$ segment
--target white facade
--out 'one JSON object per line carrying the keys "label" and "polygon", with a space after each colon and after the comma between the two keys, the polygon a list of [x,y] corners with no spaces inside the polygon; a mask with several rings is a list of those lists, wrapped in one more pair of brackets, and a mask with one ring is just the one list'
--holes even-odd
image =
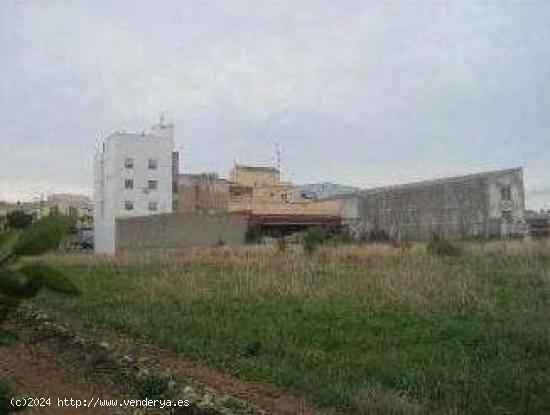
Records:
{"label": "white facade", "polygon": [[116,244],[116,231],[115,222],[118,217],[141,216],[172,212],[172,153],[174,149],[173,128],[171,124],[160,123],[152,127],[151,133],[116,132],[106,138],[100,151],[96,154],[95,165],[94,198],[94,244],[96,253],[114,255]]}

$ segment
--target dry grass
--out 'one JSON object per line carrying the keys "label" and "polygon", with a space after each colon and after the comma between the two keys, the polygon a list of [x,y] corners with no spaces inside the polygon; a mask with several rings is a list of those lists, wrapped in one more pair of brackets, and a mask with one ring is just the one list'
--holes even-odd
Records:
{"label": "dry grass", "polygon": [[495,254],[504,255],[523,256],[546,255],[550,255],[550,240],[535,240],[522,241],[518,240],[504,241],[503,240],[484,242],[463,244],[463,248],[467,254],[474,255],[484,255]]}
{"label": "dry grass", "polygon": [[121,255],[114,258],[81,254],[59,255],[51,256],[46,259],[61,265],[79,264],[101,265],[115,273],[118,267],[135,266],[143,270],[144,275],[140,279],[141,284],[132,284],[126,296],[151,301],[190,301],[210,296],[234,296],[259,300],[266,299],[283,299],[305,301],[329,300],[345,298],[367,304],[403,306],[415,311],[431,311],[440,309],[455,310],[479,307],[488,308],[492,302],[491,294],[478,280],[468,275],[468,270],[460,267],[450,269],[437,258],[425,255],[425,245],[417,244],[406,250],[385,244],[325,246],[315,256],[311,257],[303,254],[300,247],[292,246],[284,252],[279,252],[273,246],[230,247],[191,249],[184,252],[177,252]]}

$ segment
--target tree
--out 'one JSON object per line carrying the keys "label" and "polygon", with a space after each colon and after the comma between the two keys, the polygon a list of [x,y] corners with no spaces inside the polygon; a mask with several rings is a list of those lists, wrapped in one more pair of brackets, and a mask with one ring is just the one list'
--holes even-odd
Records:
{"label": "tree", "polygon": [[7,213],[6,217],[7,221],[7,227],[13,229],[23,229],[27,227],[31,224],[33,220],[33,216],[20,209],[18,209]]}
{"label": "tree", "polygon": [[[79,295],[79,290],[58,270],[38,261],[19,263],[21,257],[38,255],[58,247],[68,228],[68,219],[60,215],[50,215],[29,226],[25,229],[17,232],[0,245],[0,346],[5,346],[17,337],[1,327],[6,321],[11,313],[15,311],[23,300],[33,298],[43,288],[70,295]],[[12,408],[9,401],[12,394],[9,387],[4,386],[0,388],[0,413],[16,412],[16,408]],[[0,385],[6,383],[0,379]]]}

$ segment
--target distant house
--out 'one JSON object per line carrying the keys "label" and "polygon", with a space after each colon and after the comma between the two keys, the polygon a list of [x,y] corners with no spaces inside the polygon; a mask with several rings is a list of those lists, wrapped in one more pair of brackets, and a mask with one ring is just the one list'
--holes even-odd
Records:
{"label": "distant house", "polygon": [[178,179],[177,193],[175,196],[174,211],[184,213],[200,212],[205,213],[246,213],[264,215],[272,214],[276,215],[285,214],[293,215],[316,214],[333,214],[337,205],[331,202],[314,204],[309,200],[296,195],[295,186],[290,182],[282,181],[280,172],[275,168],[268,166],[235,165],[231,170],[229,180],[221,178],[215,173],[185,174],[179,174]]}
{"label": "distant house", "polygon": [[0,217],[4,217],[9,212],[16,210],[21,210],[28,214],[32,215],[35,219],[39,219],[52,212],[58,212],[68,216],[74,217],[77,224],[85,224],[91,227],[93,214],[93,205],[91,200],[88,196],[77,194],[68,193],[64,194],[51,194],[44,198],[13,203],[0,201]]}
{"label": "distant house", "polygon": [[76,194],[51,194],[46,198],[45,206],[48,210],[48,212],[52,211],[56,211],[65,215],[75,218],[78,224],[87,226],[91,226],[93,222],[93,205],[91,200],[88,196]]}
{"label": "distant house", "polygon": [[329,198],[345,194],[348,194],[360,191],[361,189],[355,187],[333,183],[323,182],[325,183],[318,183],[304,184],[295,186],[295,197],[308,200],[317,200]]}

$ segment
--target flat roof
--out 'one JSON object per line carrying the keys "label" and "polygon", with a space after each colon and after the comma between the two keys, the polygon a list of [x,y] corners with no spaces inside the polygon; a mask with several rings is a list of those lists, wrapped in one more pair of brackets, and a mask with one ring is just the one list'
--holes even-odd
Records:
{"label": "flat roof", "polygon": [[279,170],[273,167],[269,166],[261,166],[243,165],[235,164],[234,168],[243,170],[258,171],[263,171],[279,173]]}
{"label": "flat roof", "polygon": [[489,171],[458,176],[454,176],[434,179],[425,180],[414,182],[399,184],[363,189],[355,192],[338,195],[331,197],[321,199],[324,200],[335,200],[354,197],[360,195],[373,194],[393,190],[407,189],[412,187],[433,185],[435,184],[464,182],[477,179],[506,174],[522,173],[524,168],[520,167],[507,169],[491,171]]}

